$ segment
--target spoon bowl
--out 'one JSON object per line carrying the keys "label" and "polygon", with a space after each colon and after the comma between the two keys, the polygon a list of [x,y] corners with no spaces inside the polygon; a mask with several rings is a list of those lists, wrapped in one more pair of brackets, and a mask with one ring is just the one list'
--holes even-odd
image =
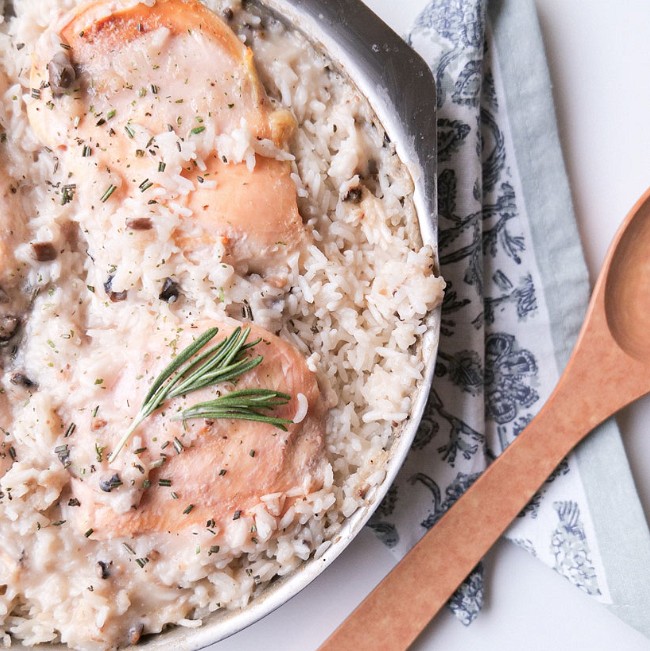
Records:
{"label": "spoon bowl", "polygon": [[650,201],[646,194],[633,212],[633,219],[629,221],[621,232],[613,253],[605,286],[605,311],[610,332],[620,347],[631,356],[638,359],[650,359],[650,339],[647,320],[650,313],[650,258],[648,246],[650,242]]}
{"label": "spoon bowl", "polygon": [[461,583],[526,505],[565,456],[599,424],[628,404],[650,391],[650,193],[649,189],[630,211],[613,241],[595,287],[583,327],[569,362],[549,400],[525,429],[321,647],[319,651],[397,651],[408,648],[427,624],[446,603]]}

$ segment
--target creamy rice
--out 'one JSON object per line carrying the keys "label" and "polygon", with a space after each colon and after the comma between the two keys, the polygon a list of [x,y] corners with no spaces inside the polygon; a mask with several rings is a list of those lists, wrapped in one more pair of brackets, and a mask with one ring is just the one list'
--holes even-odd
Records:
{"label": "creamy rice", "polygon": [[[148,214],[145,200],[136,197],[116,207],[107,204],[91,213],[80,195],[62,206],[61,193],[69,171],[36,138],[25,115],[30,98],[30,57],[42,32],[77,3],[73,0],[15,0],[17,16],[3,25],[0,34],[0,113],[2,170],[28,221],[11,263],[30,298],[19,346],[2,352],[2,386],[5,392],[3,457],[8,469],[1,479],[0,630],[6,645],[60,641],[79,649],[113,648],[172,624],[194,627],[213,610],[244,608],[273,577],[286,575],[309,558],[323,553],[346,519],[362,506],[385,476],[386,455],[396,427],[407,420],[423,368],[419,341],[426,330],[425,317],[441,300],[443,282],[432,275],[432,250],[421,244],[412,197],[412,181],[366,101],[345,77],[297,33],[232,1],[209,0],[205,3],[221,15],[233,13],[232,26],[255,52],[256,65],[270,98],[296,116],[298,127],[287,152],[251,136],[245,123],[227,133],[215,134],[220,156],[254,165],[255,154],[292,161],[301,214],[310,237],[304,248],[287,259],[286,283],[218,261],[223,252],[213,245],[209,255],[180,255],[170,236],[183,208],[172,200],[186,190],[174,168],[202,157],[204,142],[178,149],[171,142],[165,151],[168,168],[158,181],[168,201],[157,211],[154,229],[142,238],[121,227],[126,219]],[[180,535],[155,534],[101,541],[90,539],[70,528],[70,474],[55,450],[64,442],[66,410],[76,409],[90,419],[94,404],[106,404],[101,379],[120,372],[154,328],[181,329],[200,319],[241,319],[242,311],[257,324],[295,346],[306,358],[329,405],[324,486],[283,508],[288,495],[270,494],[219,533],[217,539],[203,528]],[[170,304],[159,299],[161,283],[171,276],[182,286],[183,299]],[[60,254],[45,264],[35,259],[32,244],[50,242]],[[110,302],[102,289],[110,270],[112,292],[128,292],[128,301]],[[85,228],[70,246],[70,224],[77,224],[83,215]],[[120,572],[113,581],[103,581],[100,569],[108,564]],[[61,371],[64,367],[75,381],[74,396]],[[97,187],[108,185],[109,177],[97,171]],[[16,384],[16,372],[39,388]],[[134,559],[154,559],[141,568]],[[91,356],[85,343],[94,341]]]}

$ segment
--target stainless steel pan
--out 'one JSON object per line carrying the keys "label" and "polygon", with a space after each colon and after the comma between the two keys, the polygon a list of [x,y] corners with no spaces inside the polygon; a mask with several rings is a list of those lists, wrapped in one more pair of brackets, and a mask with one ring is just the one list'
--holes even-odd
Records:
{"label": "stainless steel pan", "polygon": [[[415,202],[423,241],[437,250],[436,145],[435,84],[427,65],[412,49],[359,0],[259,0],[261,4],[293,29],[299,29],[349,76],[369,102],[393,142],[402,161],[408,166],[415,184]],[[411,416],[404,427],[396,433],[384,482],[369,497],[366,504],[349,519],[329,549],[318,560],[310,560],[293,573],[274,582],[253,602],[241,611],[215,613],[198,629],[173,628],[138,645],[137,649],[192,651],[206,647],[239,631],[270,613],[301,591],[335,560],[365,525],[392,483],[407,454],[423,413],[433,376],[440,325],[440,308],[428,316],[428,330],[423,341],[426,375],[414,400]]]}

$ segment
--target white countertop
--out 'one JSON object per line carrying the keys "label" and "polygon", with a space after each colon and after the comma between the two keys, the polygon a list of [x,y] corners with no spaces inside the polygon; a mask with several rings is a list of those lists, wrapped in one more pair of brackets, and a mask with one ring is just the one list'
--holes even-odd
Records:
{"label": "white countertop", "polygon": [[[610,241],[623,217],[650,184],[650,3],[646,0],[628,0],[618,3],[607,0],[536,0],[550,67],[562,143],[578,221],[591,276],[595,278]],[[414,649],[445,651],[546,651],[550,649],[583,651],[650,651],[650,642],[554,572],[509,543],[501,541],[486,559],[487,605],[476,622],[466,629],[448,612],[441,613],[420,638]],[[219,651],[269,650],[314,651],[394,564],[393,555],[366,530],[324,574],[285,606],[246,630],[210,648]],[[619,423],[646,514],[650,514],[650,437],[646,432],[650,417],[650,399],[643,400],[620,415]],[[366,0],[367,4],[400,33],[406,32],[404,5],[409,0]]]}

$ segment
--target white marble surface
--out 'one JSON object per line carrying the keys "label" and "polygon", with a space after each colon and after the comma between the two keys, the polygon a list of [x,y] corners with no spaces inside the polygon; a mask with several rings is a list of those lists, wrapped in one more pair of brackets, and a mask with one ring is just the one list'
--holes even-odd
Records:
{"label": "white marble surface", "polygon": [[[590,271],[595,278],[611,238],[627,211],[650,184],[650,1],[626,0],[617,3],[607,0],[536,0],[552,77],[560,132],[579,224]],[[503,541],[486,558],[489,591],[485,610],[473,625],[466,629],[446,612],[438,616],[415,645],[416,650],[473,651],[545,651],[549,649],[604,651],[650,651],[650,641],[621,622],[607,610],[521,550]],[[392,567],[393,557],[369,532],[364,532],[322,576],[285,606],[255,625],[210,648],[216,651],[242,651],[250,649],[293,651],[313,651]],[[650,409],[649,398],[623,412],[618,420],[646,513],[650,514]],[[366,0],[368,4],[400,33],[406,32],[409,13],[402,9],[409,0]]]}

